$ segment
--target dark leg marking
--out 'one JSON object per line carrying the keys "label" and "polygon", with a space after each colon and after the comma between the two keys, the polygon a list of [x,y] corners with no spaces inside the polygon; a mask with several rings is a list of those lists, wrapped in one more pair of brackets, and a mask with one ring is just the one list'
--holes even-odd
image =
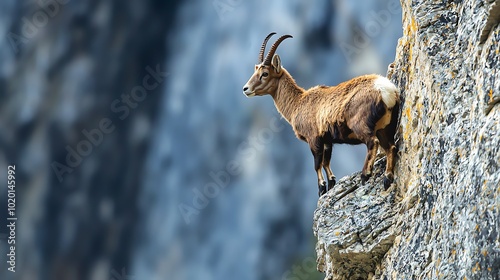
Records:
{"label": "dark leg marking", "polygon": [[325,148],[323,156],[323,162],[322,164],[327,176],[328,183],[328,187],[327,191],[331,189],[332,189],[336,182],[335,177],[330,167],[330,163],[332,152],[332,148],[333,144],[331,143],[329,144],[325,144]]}
{"label": "dark leg marking", "polygon": [[324,151],[324,141],[320,138],[316,138],[311,142],[309,143],[311,151],[313,155],[314,159],[314,164],[315,170],[317,174],[318,182],[319,196],[320,196],[326,193],[327,189],[325,188],[327,187],[326,182],[324,179],[322,171],[322,166]]}

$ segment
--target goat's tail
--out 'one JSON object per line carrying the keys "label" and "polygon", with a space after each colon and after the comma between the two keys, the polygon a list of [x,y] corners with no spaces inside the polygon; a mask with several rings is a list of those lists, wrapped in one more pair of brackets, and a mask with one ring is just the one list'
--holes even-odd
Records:
{"label": "goat's tail", "polygon": [[374,130],[383,129],[392,131],[388,134],[392,135],[397,126],[399,111],[399,90],[391,81],[384,77],[380,76],[375,78],[373,88],[380,93],[380,100],[377,96],[376,102],[372,103],[370,113],[367,124],[370,130]]}
{"label": "goat's tail", "polygon": [[374,88],[380,91],[381,96],[382,100],[389,109],[393,108],[398,102],[399,98],[399,91],[395,85],[389,80],[385,77],[379,76],[374,81]]}

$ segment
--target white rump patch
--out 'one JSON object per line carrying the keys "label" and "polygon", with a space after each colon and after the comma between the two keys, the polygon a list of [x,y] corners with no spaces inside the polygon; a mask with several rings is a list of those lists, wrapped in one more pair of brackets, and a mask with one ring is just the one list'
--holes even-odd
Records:
{"label": "white rump patch", "polygon": [[385,103],[388,108],[393,108],[398,98],[398,90],[396,86],[389,80],[385,77],[379,76],[374,81],[374,87],[375,89],[380,91],[383,102]]}

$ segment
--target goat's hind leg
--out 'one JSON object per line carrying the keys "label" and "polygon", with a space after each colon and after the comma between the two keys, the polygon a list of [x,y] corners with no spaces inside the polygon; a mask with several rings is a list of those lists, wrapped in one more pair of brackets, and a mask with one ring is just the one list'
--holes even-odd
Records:
{"label": "goat's hind leg", "polygon": [[367,180],[371,177],[374,163],[379,144],[379,140],[374,136],[371,136],[366,143],[367,147],[367,153],[365,161],[362,172],[361,177],[362,184],[365,184]]}
{"label": "goat's hind leg", "polygon": [[326,143],[325,146],[323,157],[323,162],[322,164],[327,176],[328,182],[328,188],[327,190],[333,189],[334,186],[336,182],[336,178],[332,171],[330,167],[330,163],[332,152],[333,143]]}
{"label": "goat's hind leg", "polygon": [[393,175],[395,160],[396,152],[396,148],[393,137],[387,135],[388,131],[387,129],[377,131],[377,136],[380,140],[380,144],[384,150],[386,155],[386,166],[384,180],[384,188],[387,189],[394,180],[394,175]]}
{"label": "goat's hind leg", "polygon": [[396,152],[396,147],[393,143],[385,152],[387,157],[386,169],[384,179],[384,186],[386,190],[394,181],[394,177],[393,173],[395,160]]}
{"label": "goat's hind leg", "polygon": [[322,139],[318,138],[313,140],[313,141],[309,143],[311,151],[314,157],[314,162],[315,170],[317,174],[318,182],[318,187],[319,191],[318,192],[319,196],[321,196],[326,193],[327,189],[326,181],[324,179],[322,171],[322,166],[324,150],[324,142]]}

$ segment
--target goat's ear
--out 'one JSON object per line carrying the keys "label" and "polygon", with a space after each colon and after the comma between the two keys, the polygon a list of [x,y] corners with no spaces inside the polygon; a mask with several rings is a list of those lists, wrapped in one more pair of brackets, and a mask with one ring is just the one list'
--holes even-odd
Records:
{"label": "goat's ear", "polygon": [[271,63],[273,67],[277,74],[279,74],[281,71],[281,61],[279,55],[275,54],[272,59],[272,61]]}

